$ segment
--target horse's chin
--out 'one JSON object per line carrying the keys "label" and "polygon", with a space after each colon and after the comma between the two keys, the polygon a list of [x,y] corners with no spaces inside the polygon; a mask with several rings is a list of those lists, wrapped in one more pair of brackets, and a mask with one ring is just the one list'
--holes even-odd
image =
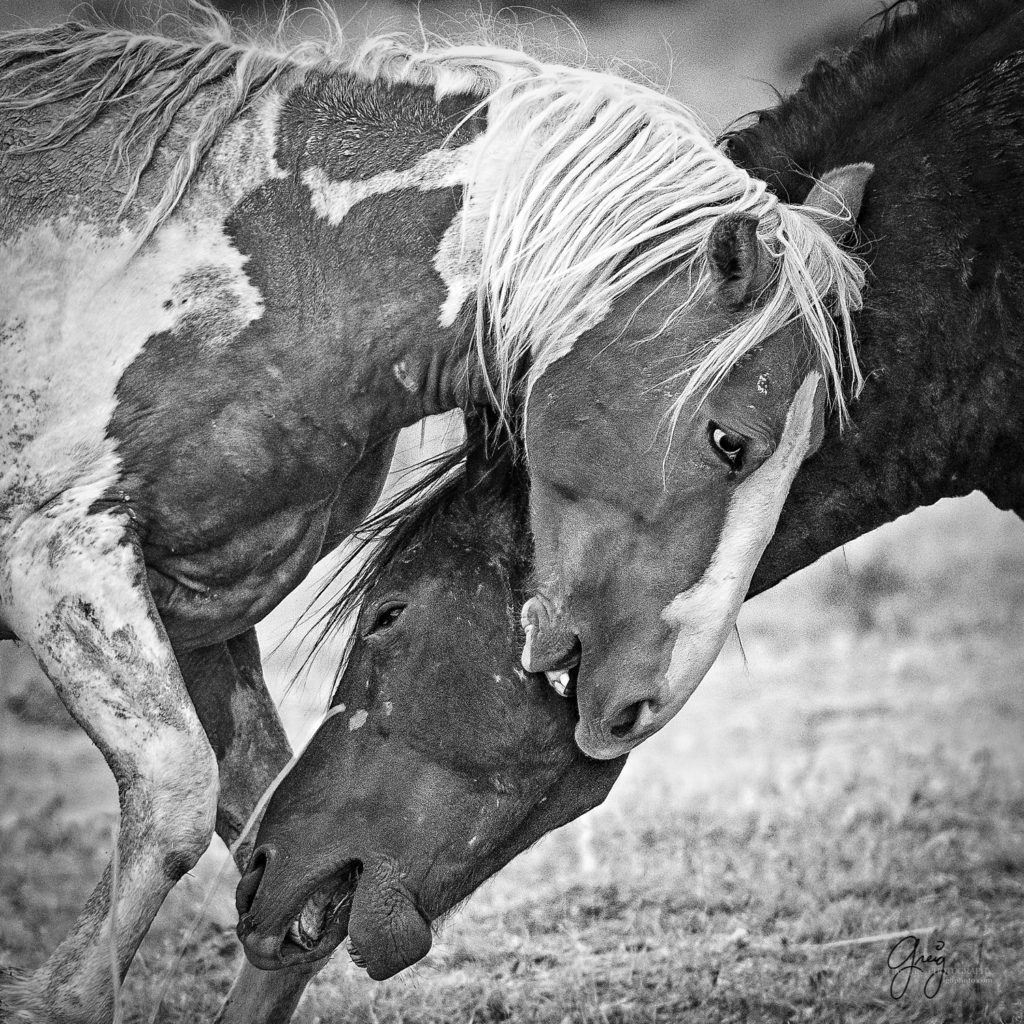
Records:
{"label": "horse's chin", "polygon": [[432,942],[430,923],[419,910],[408,891],[387,879],[373,878],[359,885],[349,921],[350,956],[357,965],[365,968],[371,979],[379,981],[389,978],[422,959],[430,950]]}

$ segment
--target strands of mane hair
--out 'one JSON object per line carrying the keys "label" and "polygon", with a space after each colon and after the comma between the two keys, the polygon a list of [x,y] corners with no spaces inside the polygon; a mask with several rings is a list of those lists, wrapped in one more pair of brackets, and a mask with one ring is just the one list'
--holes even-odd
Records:
{"label": "strands of mane hair", "polygon": [[[336,564],[320,586],[305,612],[303,619],[313,618],[304,637],[314,636],[310,647],[289,684],[293,686],[298,678],[355,617],[370,591],[398,554],[408,549],[430,524],[438,513],[447,507],[461,491],[462,473],[471,447],[464,443],[424,460],[412,467],[413,483],[397,492],[372,512],[353,535]],[[331,687],[332,695],[344,672],[355,637],[350,636],[338,661]],[[327,598],[328,602],[323,611],[315,614],[314,609]]]}
{"label": "strands of mane hair", "polygon": [[[490,125],[476,163],[503,167],[499,180],[486,185],[492,195],[482,232],[482,260],[477,307],[477,338],[481,356],[495,365],[494,398],[499,409],[507,408],[517,388],[526,395],[551,363],[567,353],[581,333],[598,323],[625,293],[661,274],[687,274],[693,286],[688,298],[662,329],[707,294],[713,283],[705,254],[712,225],[724,214],[750,213],[759,219],[759,238],[770,254],[776,271],[751,311],[736,327],[711,341],[669,379],[682,385],[673,414],[716,388],[744,355],[783,327],[802,320],[832,397],[844,411],[845,377],[855,394],[861,386],[851,319],[860,302],[865,270],[859,258],[837,246],[824,227],[835,216],[823,210],[786,205],[719,151],[707,129],[685,105],[641,85],[587,70],[542,67],[534,75],[508,83],[489,98]],[[480,185],[470,183],[469,209]]]}
{"label": "strands of mane hair", "polygon": [[202,161],[239,113],[274,89],[285,74],[338,59],[340,30],[336,20],[326,16],[327,40],[285,45],[283,23],[274,39],[263,45],[236,41],[230,23],[216,9],[200,0],[190,0],[191,20],[180,19],[182,39],[70,23],[49,29],[16,31],[0,36],[0,110],[28,110],[55,104],[69,104],[69,111],[47,132],[10,152],[23,155],[63,147],[98,121],[110,108],[137,104],[114,140],[112,158],[131,171],[121,210],[122,215],[136,198],[142,178],[181,111],[207,87],[217,86],[217,100],[209,104],[183,151],[177,156],[158,201],[139,234],[140,244],[160,226],[179,204]]}
{"label": "strands of mane hair", "polygon": [[[368,41],[344,67],[356,75],[432,87],[437,98],[457,92],[480,96],[490,123],[476,150],[463,218],[463,244],[470,245],[470,219],[480,231],[475,330],[484,365],[496,367],[491,393],[508,426],[510,409],[528,396],[535,381],[628,291],[662,273],[689,273],[694,285],[684,309],[706,296],[712,280],[703,256],[712,226],[722,213],[748,213],[759,217],[759,237],[775,259],[775,274],[751,313],[672,376],[681,384],[675,412],[714,389],[746,353],[789,323],[802,320],[831,395],[845,414],[845,376],[854,394],[862,384],[850,324],[865,279],[861,263],[834,243],[821,225],[831,214],[782,203],[720,151],[701,121],[684,105],[646,86],[604,72],[547,64],[521,52],[484,45],[410,47],[396,37]],[[137,195],[142,176],[183,108],[201,94],[210,98],[198,126],[175,161],[156,205],[146,215],[139,243],[153,233],[181,202],[202,161],[234,118],[279,85],[286,73],[322,66],[341,69],[338,41],[277,49],[233,41],[227,21],[199,0],[192,0],[198,23],[186,41],[75,26],[9,34],[0,43],[0,111],[67,103],[71,109],[49,133],[22,147],[21,153],[65,145],[115,105],[135,102],[114,144],[115,157],[133,168],[124,207]]]}

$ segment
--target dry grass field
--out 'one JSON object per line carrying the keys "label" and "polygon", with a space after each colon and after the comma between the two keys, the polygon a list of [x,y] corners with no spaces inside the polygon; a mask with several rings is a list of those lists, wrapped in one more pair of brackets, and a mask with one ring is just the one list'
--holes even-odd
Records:
{"label": "dry grass field", "polygon": [[[484,888],[444,929],[425,963],[387,984],[370,983],[341,954],[313,985],[296,1019],[309,1024],[406,1024],[720,1022],[1020,1021],[1024,1004],[1024,524],[975,497],[925,510],[848,547],[746,606],[734,641],[678,720],[634,755],[605,805],[534,847]],[[115,821],[115,793],[101,760],[81,735],[24,719],[46,717],[23,690],[0,714],[0,966],[30,968],[55,943],[102,867]],[[223,855],[216,850],[171,897],[129,977],[127,1020],[149,1022],[163,990],[162,1022],[209,1020],[241,956],[233,937],[232,868],[213,886]],[[895,940],[872,936],[911,932],[945,965],[939,992],[917,971],[899,1000],[890,995],[895,976],[886,963]],[[290,693],[282,706],[296,734],[307,733],[326,699],[314,683]]]}
{"label": "dry grass field", "polygon": [[[475,1024],[505,1021],[545,1024],[652,1024],[950,1022],[1024,1023],[1024,524],[976,496],[925,510],[847,547],[745,607],[738,633],[694,699],[672,725],[635,753],[606,804],[521,856],[451,919],[423,964],[391,982],[374,985],[340,955],[312,986],[295,1019],[306,1024]],[[116,789],[96,750],[62,715],[45,684],[0,644],[0,972],[30,970],[58,942],[103,868],[116,824]],[[672,53],[672,87],[719,125],[742,111],[772,102],[765,81],[789,86],[817,42],[840,35],[877,6],[872,0],[785,0],[753,6],[738,0],[693,0],[686,4],[617,4],[630,20],[607,18],[584,27],[594,52],[650,61],[665,73]],[[240,961],[232,896],[236,876],[219,847],[172,893],[133,968],[125,988],[126,1022],[189,1024],[211,1019]],[[283,696],[282,712],[297,741],[309,734],[328,698],[314,678]],[[886,965],[895,937],[918,935],[921,954],[943,958],[944,975],[897,975]],[[0,0],[0,25],[51,20],[69,7],[64,0]],[[392,26],[410,25],[409,5],[378,3],[368,13]],[[266,647],[279,639],[303,602],[298,598],[265,625]],[[277,691],[284,695],[291,647],[268,661]]]}

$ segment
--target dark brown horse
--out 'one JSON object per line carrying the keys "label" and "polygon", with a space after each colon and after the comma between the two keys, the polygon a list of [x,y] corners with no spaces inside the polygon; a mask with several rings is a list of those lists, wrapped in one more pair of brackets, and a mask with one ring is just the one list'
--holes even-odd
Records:
{"label": "dark brown horse", "polygon": [[[1024,7],[990,1],[982,4],[931,4],[891,12],[880,32],[834,63],[819,63],[796,95],[728,139],[733,155],[797,196],[808,179],[798,168],[819,169],[836,161],[872,161],[877,170],[863,217],[875,274],[858,327],[869,379],[846,435],[833,422],[821,451],[799,473],[780,525],[750,589],[762,590],[848,539],[938,497],[981,489],[999,506],[1024,511],[1024,412],[1019,399],[1024,367]],[[364,727],[355,732],[333,719],[277,794],[261,826],[253,868],[239,887],[240,930],[251,956],[265,966],[323,957],[349,926],[374,977],[390,973],[426,949],[429,923],[543,828],[569,821],[565,815],[602,799],[615,775],[601,762],[579,759],[571,745],[571,701],[561,713],[542,701],[533,677],[513,680],[515,646],[491,608],[459,591],[478,578],[513,605],[515,588],[496,583],[516,554],[503,539],[488,562],[480,546],[459,543],[457,528],[438,513],[432,542],[412,547],[376,580],[360,615],[352,657],[334,701],[344,701],[369,679]],[[546,819],[528,811],[551,784],[553,765],[565,765],[578,792],[556,802]],[[390,757],[387,705],[402,712],[401,757]],[[479,803],[478,786],[519,809],[509,818]],[[326,898],[339,892],[346,899],[337,916],[323,915]],[[370,865],[351,902],[354,864]],[[469,529],[483,529],[464,506],[452,504]],[[469,772],[440,772],[436,763],[458,766],[465,757]],[[509,710],[508,687],[521,688],[514,715]],[[395,827],[396,815],[405,815],[407,833]],[[484,806],[477,825],[466,818]]]}
{"label": "dark brown horse", "polygon": [[238,887],[239,931],[250,961],[265,969],[322,960],[348,933],[354,958],[375,978],[386,978],[424,956],[431,944],[431,925],[493,873],[546,832],[574,818],[604,798],[625,760],[592,761],[572,741],[577,718],[575,704],[558,697],[543,675],[526,673],[518,663],[518,608],[530,581],[531,555],[525,482],[504,461],[483,463],[481,445],[471,449],[468,468],[450,478],[422,505],[418,519],[395,531],[364,567],[345,604],[364,599],[330,706],[334,712],[272,797],[251,866]]}

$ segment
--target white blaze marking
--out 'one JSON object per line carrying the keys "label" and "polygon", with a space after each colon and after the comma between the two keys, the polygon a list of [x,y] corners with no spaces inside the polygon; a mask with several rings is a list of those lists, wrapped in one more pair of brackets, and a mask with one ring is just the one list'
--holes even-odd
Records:
{"label": "white blaze marking", "polygon": [[368,712],[364,709],[360,709],[351,716],[349,723],[349,731],[355,731],[361,728],[366,722],[368,718]]}
{"label": "white blaze marking", "polygon": [[802,383],[790,408],[778,448],[766,462],[738,487],[729,507],[719,543],[708,569],[693,587],[677,595],[662,613],[661,619],[678,630],[666,676],[672,708],[679,709],[709,669],[734,624],[761,555],[774,532],[781,510],[796,474],[807,455],[811,437],[815,394],[822,377],[814,371]]}

